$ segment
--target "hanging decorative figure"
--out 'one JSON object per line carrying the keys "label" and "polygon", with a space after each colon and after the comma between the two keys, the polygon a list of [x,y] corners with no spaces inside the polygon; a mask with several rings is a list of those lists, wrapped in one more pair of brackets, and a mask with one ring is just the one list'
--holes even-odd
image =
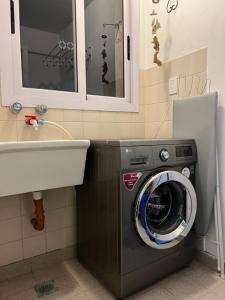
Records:
{"label": "hanging decorative figure", "polygon": [[157,37],[156,34],[153,38],[153,47],[155,51],[154,56],[153,62],[157,64],[158,66],[162,66],[162,62],[161,61],[158,57],[160,50],[160,45]]}
{"label": "hanging decorative figure", "polygon": [[106,48],[107,44],[107,36],[104,32],[101,37],[103,41],[103,49],[101,53],[103,61],[102,70],[102,82],[106,84],[109,84],[109,82],[106,78],[106,76],[108,72],[107,54]]}
{"label": "hanging decorative figure", "polygon": [[178,6],[179,2],[178,4],[178,0],[168,0],[167,7],[167,12],[170,13],[176,10]]}
{"label": "hanging decorative figure", "polygon": [[160,45],[157,35],[158,30],[161,28],[161,25],[158,19],[159,18],[154,18],[152,24],[152,25],[153,43],[153,49],[155,50],[154,55],[153,62],[159,66],[162,66],[162,61],[159,59]]}

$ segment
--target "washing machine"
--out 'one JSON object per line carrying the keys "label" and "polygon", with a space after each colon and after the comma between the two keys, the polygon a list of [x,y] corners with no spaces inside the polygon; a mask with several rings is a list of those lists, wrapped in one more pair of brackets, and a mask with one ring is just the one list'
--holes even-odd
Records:
{"label": "washing machine", "polygon": [[91,146],[88,151],[84,184],[77,188],[78,250],[78,260],[119,299],[123,299],[158,280],[188,265],[193,259],[195,252],[195,242],[193,225],[196,217],[197,203],[195,188],[195,170],[197,159],[197,152],[195,140],[107,140],[105,141],[92,141]]}

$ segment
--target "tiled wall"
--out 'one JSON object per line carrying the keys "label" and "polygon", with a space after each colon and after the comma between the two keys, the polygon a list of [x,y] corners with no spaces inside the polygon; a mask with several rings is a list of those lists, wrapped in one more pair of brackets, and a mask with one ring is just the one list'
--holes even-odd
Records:
{"label": "tiled wall", "polygon": [[[140,72],[140,113],[86,112],[67,110],[49,110],[45,117],[46,119],[60,124],[70,131],[75,139],[114,138],[166,138],[172,136],[172,107],[169,102],[168,89],[168,78],[175,76],[185,75],[186,80],[182,78],[179,85],[179,97],[188,96],[192,85],[191,95],[199,94],[204,88],[206,76],[206,49],[165,64],[162,68],[154,68]],[[0,266],[55,250],[67,247],[76,243],[75,193],[73,188],[58,189],[44,192],[46,216],[46,228],[44,232],[38,232],[33,229],[29,221],[34,215],[34,209],[31,194],[21,195],[4,198],[0,198]],[[37,133],[30,127],[26,126],[24,122],[24,115],[34,113],[33,109],[25,109],[18,117],[11,114],[7,108],[0,108],[0,141],[42,140],[66,138],[60,130],[50,126],[45,126]],[[192,84],[192,75],[196,75]],[[198,82],[200,82],[198,91],[197,92]]]}
{"label": "tiled wall", "polygon": [[[141,91],[145,112],[145,138],[168,138],[172,137],[172,122],[173,118],[172,113],[173,109],[172,100],[176,98],[180,98],[199,95],[207,91],[209,83],[207,82],[207,50],[203,49],[164,64],[161,68],[157,67],[142,72],[140,81],[141,85]],[[169,97],[168,90],[168,79],[176,76],[179,78],[178,83],[178,95]]]}
{"label": "tiled wall", "polygon": [[46,227],[43,232],[35,231],[30,222],[31,219],[34,215],[34,208],[31,194],[19,195],[8,197],[0,198],[0,266],[25,259],[58,249],[65,248],[74,245],[76,240],[76,230],[75,217],[76,213],[75,208],[75,195],[74,188],[66,188],[47,191],[44,191],[46,223]]}

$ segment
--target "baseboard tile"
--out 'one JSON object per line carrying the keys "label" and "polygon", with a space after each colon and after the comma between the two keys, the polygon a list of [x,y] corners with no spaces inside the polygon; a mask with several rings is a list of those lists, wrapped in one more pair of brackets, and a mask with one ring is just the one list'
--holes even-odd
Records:
{"label": "baseboard tile", "polygon": [[217,261],[216,257],[208,253],[201,251],[197,251],[196,255],[196,259],[204,265],[213,270],[214,271],[218,272],[217,269]]}

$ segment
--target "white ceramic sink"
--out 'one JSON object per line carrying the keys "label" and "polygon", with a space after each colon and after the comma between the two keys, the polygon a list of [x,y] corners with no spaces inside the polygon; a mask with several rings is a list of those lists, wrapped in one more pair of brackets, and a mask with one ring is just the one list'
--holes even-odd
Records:
{"label": "white ceramic sink", "polygon": [[40,141],[18,142],[14,142],[0,143],[0,196],[4,196],[30,192],[70,186],[79,185],[83,183],[83,179],[86,159],[87,150],[91,142],[87,140],[74,140],[70,141],[64,140],[59,141]]}

